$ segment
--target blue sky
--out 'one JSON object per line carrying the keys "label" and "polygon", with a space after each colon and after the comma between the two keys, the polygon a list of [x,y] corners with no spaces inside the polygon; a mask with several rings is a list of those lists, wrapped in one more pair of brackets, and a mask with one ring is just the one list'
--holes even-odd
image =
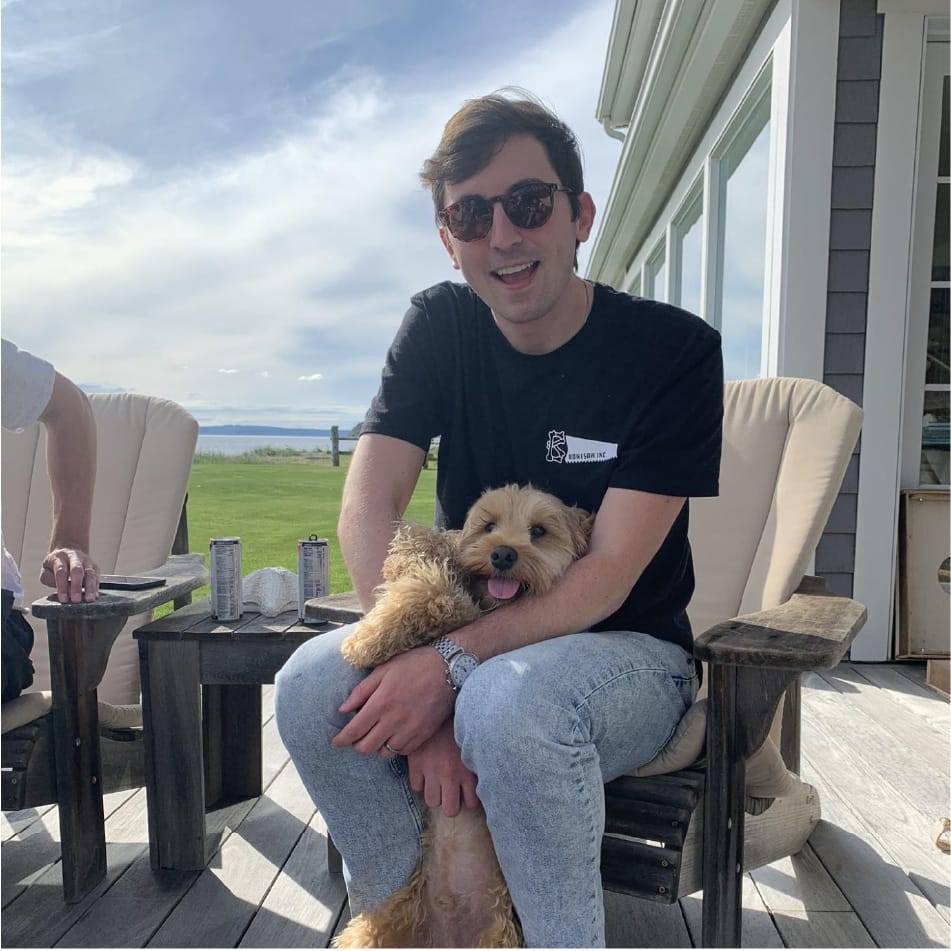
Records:
{"label": "blue sky", "polygon": [[[3,333],[91,390],[130,390],[175,399],[206,424],[238,422],[320,426],[359,421],[378,384],[381,362],[413,292],[447,278],[458,279],[435,235],[430,197],[418,184],[418,169],[437,143],[444,121],[467,99],[507,85],[523,85],[548,102],[575,131],[583,148],[587,186],[599,208],[605,205],[620,147],[593,119],[613,12],[613,2],[338,2],[197,0],[156,3],[152,0],[4,0],[2,8],[3,183],[2,280]],[[580,254],[583,271],[591,243]]]}

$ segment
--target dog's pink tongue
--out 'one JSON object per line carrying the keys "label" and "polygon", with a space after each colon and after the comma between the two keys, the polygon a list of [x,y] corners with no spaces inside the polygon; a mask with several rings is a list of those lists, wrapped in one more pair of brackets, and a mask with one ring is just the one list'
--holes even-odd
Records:
{"label": "dog's pink tongue", "polygon": [[491,596],[499,600],[506,600],[515,596],[519,589],[520,585],[517,580],[493,577],[488,579],[488,590]]}

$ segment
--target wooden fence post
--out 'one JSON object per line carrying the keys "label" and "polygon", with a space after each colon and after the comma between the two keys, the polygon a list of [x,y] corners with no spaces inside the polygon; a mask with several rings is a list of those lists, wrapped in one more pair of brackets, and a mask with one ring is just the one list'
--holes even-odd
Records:
{"label": "wooden fence post", "polygon": [[336,424],[331,426],[332,458],[332,465],[335,467],[339,467],[340,463],[339,452],[339,428]]}

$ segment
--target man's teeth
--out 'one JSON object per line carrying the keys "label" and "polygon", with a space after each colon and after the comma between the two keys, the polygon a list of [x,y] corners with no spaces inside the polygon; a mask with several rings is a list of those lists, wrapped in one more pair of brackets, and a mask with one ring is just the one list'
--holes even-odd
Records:
{"label": "man's teeth", "polygon": [[494,272],[498,275],[509,275],[518,273],[533,267],[536,262],[530,262],[526,264],[519,265],[498,269]]}

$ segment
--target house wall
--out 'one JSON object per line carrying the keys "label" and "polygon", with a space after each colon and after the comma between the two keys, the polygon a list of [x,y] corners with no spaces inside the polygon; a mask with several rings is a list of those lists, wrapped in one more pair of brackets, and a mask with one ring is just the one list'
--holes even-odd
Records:
{"label": "house wall", "polygon": [[[884,17],[876,12],[876,0],[841,0],[836,90],[825,345],[823,381],[861,406],[863,402],[865,342],[875,165]],[[826,579],[831,591],[852,597],[855,562],[855,539],[861,440],[851,458],[841,489],[815,554],[815,572]]]}

